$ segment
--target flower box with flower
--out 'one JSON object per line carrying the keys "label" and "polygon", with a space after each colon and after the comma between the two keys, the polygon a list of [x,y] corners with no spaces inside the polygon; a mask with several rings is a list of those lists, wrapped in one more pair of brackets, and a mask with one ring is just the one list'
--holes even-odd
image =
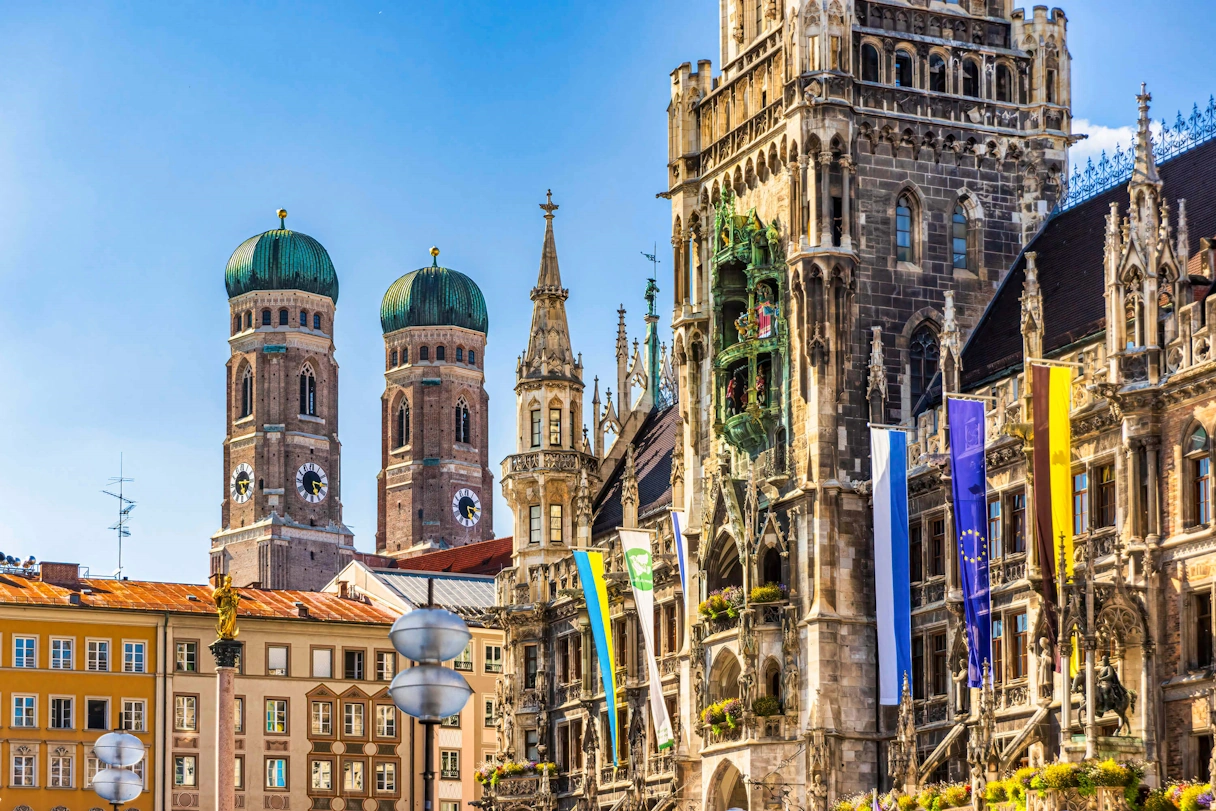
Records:
{"label": "flower box with flower", "polygon": [[744,594],[740,587],[731,586],[722,589],[714,590],[707,599],[699,604],[698,611],[701,617],[718,630],[723,630],[737,623],[740,612],[744,605]]}
{"label": "flower box with flower", "polygon": [[726,730],[734,730],[738,725],[743,713],[743,705],[739,698],[730,698],[711,704],[704,709],[701,716],[703,723],[710,727],[711,731],[714,735],[721,735]]}
{"label": "flower box with flower", "polygon": [[773,603],[782,601],[788,599],[788,588],[783,584],[770,582],[763,585],[753,587],[749,594],[749,603]]}
{"label": "flower box with flower", "polygon": [[515,778],[526,777],[530,778],[546,774],[553,778],[557,773],[557,767],[555,763],[530,761],[506,761],[500,764],[485,763],[475,771],[474,778],[478,784],[492,788],[497,786],[501,781]]}

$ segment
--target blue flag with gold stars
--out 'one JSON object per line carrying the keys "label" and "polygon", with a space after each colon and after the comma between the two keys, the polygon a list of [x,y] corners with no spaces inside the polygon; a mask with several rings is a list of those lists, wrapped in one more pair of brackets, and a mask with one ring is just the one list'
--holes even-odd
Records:
{"label": "blue flag with gold stars", "polygon": [[987,504],[984,402],[949,398],[947,402],[950,443],[952,489],[955,529],[959,553],[969,660],[968,685],[974,688],[982,687],[985,661],[992,670],[991,613],[987,527]]}

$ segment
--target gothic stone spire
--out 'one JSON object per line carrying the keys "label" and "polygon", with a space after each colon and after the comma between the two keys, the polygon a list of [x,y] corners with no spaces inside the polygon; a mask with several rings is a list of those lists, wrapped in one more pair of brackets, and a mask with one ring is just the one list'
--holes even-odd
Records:
{"label": "gothic stone spire", "polygon": [[1146,84],[1142,83],[1141,92],[1137,97],[1139,104],[1138,128],[1135,144],[1135,157],[1133,183],[1148,183],[1160,186],[1161,181],[1158,172],[1154,154],[1150,127],[1151,121],[1149,114],[1150,104],[1153,96],[1147,90]]}
{"label": "gothic stone spire", "polygon": [[581,379],[581,363],[572,352],[564,303],[568,296],[568,291],[562,287],[553,228],[554,213],[559,207],[552,202],[551,190],[545,203],[541,204],[546,224],[537,284],[532,290],[531,299],[534,303],[533,315],[528,348],[524,356],[520,371],[520,377],[533,379],[552,377]]}

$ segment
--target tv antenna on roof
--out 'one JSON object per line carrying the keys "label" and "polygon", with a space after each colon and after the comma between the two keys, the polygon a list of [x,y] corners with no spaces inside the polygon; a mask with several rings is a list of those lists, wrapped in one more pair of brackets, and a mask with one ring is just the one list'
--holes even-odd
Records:
{"label": "tv antenna on roof", "polygon": [[[123,539],[130,536],[130,529],[128,525],[131,512],[136,505],[134,501],[125,497],[123,488],[124,484],[135,480],[123,476],[123,458],[120,452],[120,473],[118,477],[111,477],[107,483],[112,489],[101,491],[118,500],[118,521],[108,529],[117,532],[118,548],[118,567],[115,572],[117,579],[122,580],[122,545]],[[114,488],[118,492],[113,492]]]}

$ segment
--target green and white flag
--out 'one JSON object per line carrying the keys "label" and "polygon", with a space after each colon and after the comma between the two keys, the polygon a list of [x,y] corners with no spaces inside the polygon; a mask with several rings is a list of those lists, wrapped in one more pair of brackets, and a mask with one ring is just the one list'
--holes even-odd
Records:
{"label": "green and white flag", "polygon": [[654,626],[653,562],[651,548],[651,533],[646,531],[619,529],[623,552],[629,574],[645,647],[651,703],[651,713],[658,740],[659,750],[671,747],[674,742],[672,729],[662,691],[662,685],[655,653]]}

